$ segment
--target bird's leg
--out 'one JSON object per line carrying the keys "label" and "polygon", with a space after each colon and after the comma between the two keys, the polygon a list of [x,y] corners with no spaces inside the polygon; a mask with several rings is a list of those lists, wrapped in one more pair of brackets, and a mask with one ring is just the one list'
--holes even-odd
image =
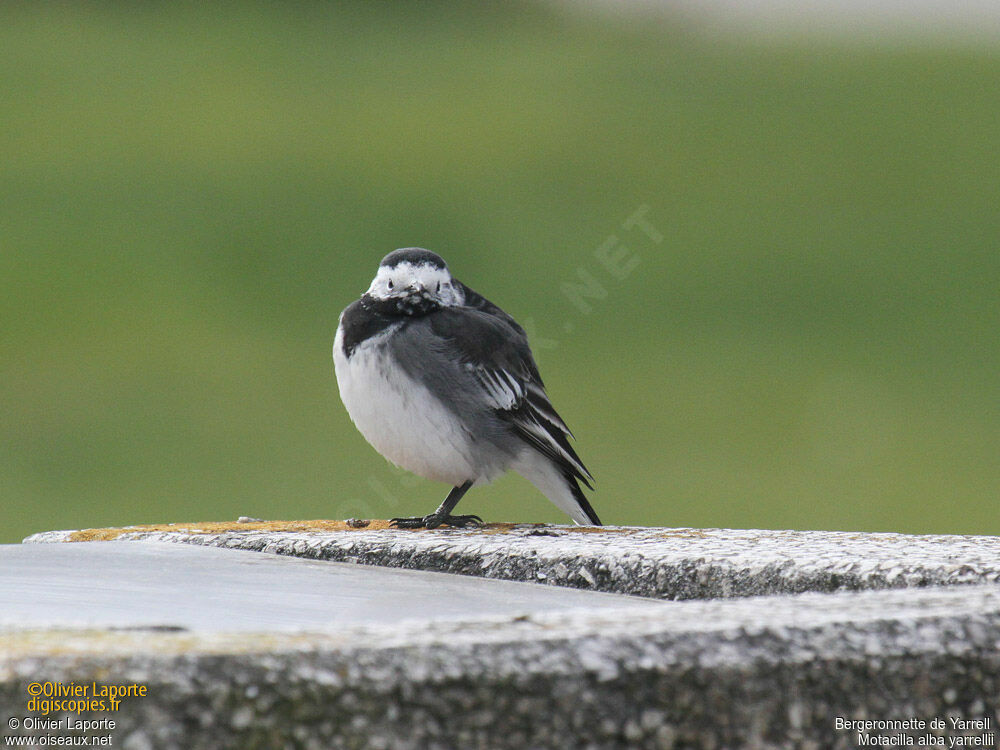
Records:
{"label": "bird's leg", "polygon": [[446,525],[458,528],[475,527],[483,524],[482,519],[475,515],[451,515],[451,512],[466,492],[471,488],[473,481],[469,480],[460,486],[454,487],[434,513],[421,517],[404,517],[391,519],[391,525],[400,528],[422,528],[433,529],[442,525]]}
{"label": "bird's leg", "polygon": [[473,484],[473,480],[469,480],[460,486],[453,488],[446,498],[434,513],[424,517],[424,528],[432,529],[444,524],[457,528],[477,527],[483,525],[483,521],[478,515],[452,515],[451,512],[460,500]]}

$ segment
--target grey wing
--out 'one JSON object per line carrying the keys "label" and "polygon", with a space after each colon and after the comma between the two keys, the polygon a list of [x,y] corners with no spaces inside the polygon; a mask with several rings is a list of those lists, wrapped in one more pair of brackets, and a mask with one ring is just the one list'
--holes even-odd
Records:
{"label": "grey wing", "polygon": [[459,368],[458,377],[474,384],[472,396],[482,408],[488,409],[511,427],[519,437],[558,465],[565,473],[578,479],[590,488],[592,476],[568,441],[571,432],[547,397],[523,329],[511,325],[503,318],[480,309],[464,307],[442,309],[424,319],[431,335],[427,344]]}

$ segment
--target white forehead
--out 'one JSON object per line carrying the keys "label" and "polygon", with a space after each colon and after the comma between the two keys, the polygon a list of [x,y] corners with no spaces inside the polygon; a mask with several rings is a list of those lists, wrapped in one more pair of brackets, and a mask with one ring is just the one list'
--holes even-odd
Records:
{"label": "white forehead", "polygon": [[413,263],[405,261],[390,267],[381,265],[367,293],[371,296],[380,299],[405,296],[410,285],[418,285],[435,297],[440,304],[447,306],[464,304],[464,295],[454,282],[448,269],[427,263]]}
{"label": "white forehead", "polygon": [[394,287],[405,287],[411,283],[416,282],[429,289],[435,289],[438,283],[451,282],[451,276],[447,268],[442,268],[426,263],[413,264],[407,261],[391,267],[380,266],[372,285],[374,287],[380,283],[392,281]]}

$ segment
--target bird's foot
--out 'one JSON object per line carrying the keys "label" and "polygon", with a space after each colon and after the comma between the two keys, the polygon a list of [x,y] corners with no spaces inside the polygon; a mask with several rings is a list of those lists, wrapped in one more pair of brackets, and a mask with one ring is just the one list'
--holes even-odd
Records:
{"label": "bird's foot", "polygon": [[483,521],[478,515],[440,515],[434,513],[421,517],[402,517],[390,519],[390,525],[397,528],[410,529],[424,528],[433,529],[445,525],[455,528],[476,528],[483,525]]}

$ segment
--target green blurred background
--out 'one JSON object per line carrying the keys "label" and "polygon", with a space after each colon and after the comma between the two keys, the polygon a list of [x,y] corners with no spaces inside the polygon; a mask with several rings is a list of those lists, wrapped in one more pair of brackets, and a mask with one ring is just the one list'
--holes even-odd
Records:
{"label": "green blurred background", "polygon": [[[593,504],[607,523],[1000,534],[1000,347],[1000,96],[1000,55],[987,45],[777,38],[746,40],[666,18],[576,12],[542,4],[5,4],[0,7],[0,542],[45,529],[191,520],[379,517],[430,512],[447,489],[392,469],[356,432],[339,402],[330,353],[338,312],[366,288],[384,252],[417,244],[442,253],[458,277],[527,323],[551,397],[578,437],[577,448],[598,479]],[[491,520],[567,522],[565,517],[518,476],[470,493],[460,508]],[[609,273],[594,253],[612,235],[640,262],[624,279]],[[607,293],[582,310],[563,291],[582,271]],[[622,225],[642,206],[655,232]]]}

